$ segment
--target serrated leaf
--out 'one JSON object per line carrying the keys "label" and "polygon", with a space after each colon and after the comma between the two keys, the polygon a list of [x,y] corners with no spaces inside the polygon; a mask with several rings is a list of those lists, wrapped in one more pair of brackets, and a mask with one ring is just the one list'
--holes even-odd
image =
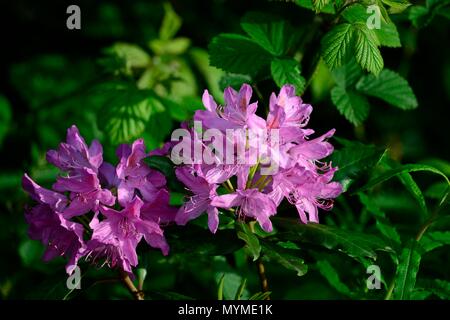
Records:
{"label": "serrated leaf", "polygon": [[272,76],[275,82],[280,88],[286,84],[292,84],[295,88],[297,93],[300,94],[304,89],[306,81],[300,74],[299,63],[293,59],[285,58],[275,58],[271,63],[271,70]]}
{"label": "serrated leaf", "polygon": [[367,99],[363,96],[354,91],[348,90],[340,86],[335,86],[331,92],[331,98],[333,103],[337,108],[340,113],[355,126],[360,125],[368,117],[370,106]]}
{"label": "serrated leaf", "polygon": [[353,295],[353,294],[347,285],[342,282],[339,277],[339,272],[326,260],[321,260],[316,262],[316,265],[318,270],[323,277],[327,280],[329,284],[339,292],[344,295],[350,297],[354,296]]}
{"label": "serrated leaf", "polygon": [[[401,46],[399,34],[397,30],[396,25],[392,22],[388,22],[384,19],[380,19],[380,28],[376,28],[372,29],[378,39],[381,46],[394,47],[399,47]],[[368,19],[375,13],[368,13],[367,9],[363,4],[355,3],[344,10],[342,14],[345,19],[350,23],[367,23]],[[379,5],[380,10],[381,12],[381,8]]]}
{"label": "serrated leaf", "polygon": [[236,230],[237,234],[237,237],[245,242],[245,247],[244,247],[247,253],[252,257],[253,261],[255,261],[259,258],[261,251],[261,246],[259,240],[255,234],[251,231],[249,226],[246,223],[242,222],[236,222],[235,225]]}
{"label": "serrated leaf", "polygon": [[343,148],[334,152],[331,157],[331,162],[339,168],[334,177],[337,181],[341,181],[344,179],[355,179],[363,172],[376,166],[386,151],[371,145],[367,145],[357,142],[349,141]]}
{"label": "serrated leaf", "polygon": [[251,38],[236,34],[221,34],[213,38],[209,46],[210,64],[214,66],[229,72],[243,74],[255,74],[263,67],[270,63],[271,57],[269,53],[263,49],[255,42]]}
{"label": "serrated leaf", "polygon": [[285,20],[269,14],[256,12],[250,12],[244,16],[241,22],[241,27],[250,37],[252,39],[264,49],[273,55],[278,56],[284,54],[289,47],[292,34],[292,32],[288,32],[288,26]]}
{"label": "serrated leaf", "polygon": [[285,218],[274,218],[272,219],[281,230],[287,230],[287,232],[278,234],[279,239],[288,240],[294,242],[309,243],[322,246],[331,250],[339,250],[354,258],[360,258],[364,257],[374,259],[377,257],[375,250],[380,250],[390,252],[394,250],[383,240],[375,236],[357,232],[345,230],[338,228],[316,223],[300,224],[296,220]]}
{"label": "serrated leaf", "polygon": [[405,110],[417,108],[418,104],[416,98],[411,88],[406,80],[396,73],[388,69],[384,69],[377,78],[373,75],[369,75],[362,77],[356,85],[357,90],[364,93],[381,99],[392,105]]}
{"label": "serrated leaf", "polygon": [[321,45],[322,47],[322,56],[324,60],[327,65],[331,70],[344,64],[344,62],[351,49],[351,40],[353,36],[353,28],[351,24],[347,23],[343,23],[336,26],[323,37]]}
{"label": "serrated leaf", "polygon": [[99,125],[105,132],[113,144],[128,143],[137,138],[143,133],[152,114],[164,110],[164,107],[151,91],[147,90],[127,89],[122,90],[114,90],[107,93],[110,98],[104,107],[103,112],[100,118]]}
{"label": "serrated leaf", "polygon": [[295,250],[289,250],[276,245],[266,241],[263,244],[263,253],[272,261],[277,262],[287,269],[297,272],[297,276],[302,276],[306,274],[308,270],[308,266],[304,264],[304,260],[291,253]]}
{"label": "serrated leaf", "polygon": [[329,4],[330,0],[312,0],[313,7],[316,13],[317,13],[321,12],[324,7]]}
{"label": "serrated leaf", "polygon": [[380,50],[378,49],[379,41],[374,31],[368,29],[364,23],[356,23],[354,25],[356,41],[355,46],[355,53],[356,61],[360,64],[362,68],[376,75],[378,75],[384,66],[383,58],[382,58]]}
{"label": "serrated leaf", "polygon": [[411,294],[415,286],[416,281],[416,277],[419,269],[421,258],[421,249],[419,244],[416,240],[411,240],[407,246],[403,250],[401,254],[397,271],[395,278],[395,286],[393,292],[393,298],[399,300],[406,300],[410,299]]}

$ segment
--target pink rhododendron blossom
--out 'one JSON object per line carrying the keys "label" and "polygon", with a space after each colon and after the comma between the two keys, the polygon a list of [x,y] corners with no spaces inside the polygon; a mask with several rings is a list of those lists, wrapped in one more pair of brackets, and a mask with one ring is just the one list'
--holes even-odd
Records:
{"label": "pink rhododendron blossom", "polygon": [[137,265],[136,246],[143,237],[151,247],[160,249],[164,254],[168,253],[169,248],[160,225],[173,222],[178,209],[169,205],[169,193],[165,185],[166,181],[162,174],[148,167],[142,160],[148,156],[142,139],[138,140],[131,145],[123,145],[118,148],[119,163],[116,167],[109,163],[103,161],[102,145],[96,140],[88,147],[76,127],[72,126],[68,129],[66,143],[61,143],[57,151],[52,150],[47,153],[47,160],[64,172],[56,178],[51,190],[41,187],[26,174],[22,180],[23,189],[38,203],[34,208],[27,209],[25,217],[29,227],[29,234],[32,239],[40,240],[47,248],[43,259],[47,261],[59,256],[64,256],[69,260],[66,270],[69,274],[73,272],[80,258],[84,258],[97,264],[102,263],[132,273],[132,267]]}
{"label": "pink rhododendron blossom", "polygon": [[[328,210],[332,208],[333,201],[342,191],[342,187],[339,183],[331,181],[337,168],[333,168],[330,163],[320,162],[333,152],[333,146],[326,140],[334,135],[334,129],[316,138],[311,138],[315,131],[306,127],[313,109],[311,105],[303,103],[302,99],[295,95],[294,86],[284,85],[277,96],[274,92],[270,97],[269,110],[266,120],[257,114],[258,102],[252,102],[252,87],[245,83],[238,92],[228,87],[224,93],[225,106],[219,106],[205,89],[203,96],[204,110],[197,111],[193,117],[194,127],[184,127],[188,137],[177,143],[173,140],[167,143],[157,153],[175,156],[184,153],[192,156],[192,161],[176,162],[179,166],[176,170],[178,178],[192,194],[177,214],[175,221],[182,225],[204,213],[208,213],[208,223],[211,231],[216,232],[219,220],[219,210],[230,210],[239,219],[255,219],[265,231],[272,231],[271,217],[277,213],[277,208],[284,198],[296,207],[301,223],[319,222],[318,208]],[[210,163],[199,161],[199,156],[210,156],[211,152],[217,161]],[[218,130],[221,135],[216,136],[209,130]],[[230,154],[232,158],[223,159],[221,156]],[[232,181],[237,181],[237,186],[233,185]],[[222,149],[217,147],[223,145]]]}

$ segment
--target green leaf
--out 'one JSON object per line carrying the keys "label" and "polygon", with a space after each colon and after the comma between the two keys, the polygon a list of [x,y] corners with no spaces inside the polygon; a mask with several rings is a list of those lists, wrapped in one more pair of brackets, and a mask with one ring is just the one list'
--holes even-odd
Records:
{"label": "green leaf", "polygon": [[336,26],[323,37],[321,45],[322,47],[322,56],[324,60],[327,65],[331,70],[344,64],[345,60],[350,52],[351,46],[351,40],[353,36],[353,29],[351,24],[347,23],[343,23]]}
{"label": "green leaf", "polygon": [[434,279],[434,280],[431,286],[430,285],[430,290],[441,299],[446,300],[450,299],[450,282],[438,279]]}
{"label": "green leaf", "polygon": [[134,139],[139,138],[144,131],[149,120],[152,114],[163,111],[164,107],[152,92],[148,90],[140,90],[129,87],[123,89],[113,90],[104,92],[109,96],[108,101],[103,108],[103,112],[99,119],[99,125],[105,132],[113,144],[129,143]]}
{"label": "green leaf", "polygon": [[247,281],[247,279],[243,279],[237,291],[236,292],[235,299],[233,300],[241,300],[242,295],[245,289]]}
{"label": "green leaf", "polygon": [[340,86],[343,88],[350,88],[360,79],[363,74],[361,67],[357,63],[355,59],[352,59],[344,65],[338,68],[334,69],[332,73],[334,80],[338,86]]}
{"label": "green leaf", "polygon": [[389,13],[394,14],[400,13],[407,9],[412,4],[407,0],[381,0],[383,3],[388,5],[389,7],[390,5],[389,12]]}
{"label": "green leaf", "polygon": [[351,231],[316,223],[300,224],[296,220],[285,218],[273,218],[273,220],[281,230],[287,230],[287,232],[277,235],[281,239],[296,242],[309,243],[319,245],[329,249],[339,250],[354,258],[360,258],[364,257],[376,259],[376,250],[380,250],[390,252],[394,250],[382,239],[372,235]]}
{"label": "green leaf", "polygon": [[190,39],[183,37],[179,37],[177,38],[168,40],[154,39],[150,41],[149,45],[155,54],[160,55],[179,55],[184,53],[189,47],[191,43]]}
{"label": "green leaf", "polygon": [[252,83],[252,79],[251,77],[247,75],[228,73],[226,73],[221,79],[219,83],[219,86],[222,91],[223,92],[227,87],[231,87],[238,91],[243,84],[246,83]]}
{"label": "green leaf", "polygon": [[386,217],[386,215],[377,205],[372,199],[363,193],[359,193],[359,198],[361,202],[368,211],[373,214],[376,221],[376,227],[385,237],[394,242],[395,245],[401,245],[401,239],[399,234],[394,226],[390,223]]}
{"label": "green leaf", "polygon": [[384,64],[383,59],[380,52],[378,48],[379,41],[374,31],[368,29],[365,23],[355,23],[353,25],[355,32],[356,39],[355,48],[355,56],[357,61],[361,66],[364,69],[376,75],[378,75],[383,68]]}
{"label": "green leaf", "polygon": [[275,58],[271,64],[271,70],[272,76],[275,82],[280,88],[286,84],[291,84],[295,87],[297,94],[302,93],[304,89],[306,81],[300,74],[299,64],[296,60],[288,58]]}
{"label": "green leaf", "polygon": [[241,22],[241,27],[250,37],[252,39],[264,49],[273,55],[278,56],[284,54],[289,47],[293,33],[288,30],[288,26],[284,20],[278,17],[269,14],[256,12],[250,12],[244,16]]}
{"label": "green leaf", "polygon": [[331,155],[331,162],[339,168],[334,177],[338,181],[350,180],[350,183],[364,172],[376,166],[383,156],[386,150],[377,147],[372,145],[367,145],[357,142],[348,141],[343,149],[337,150]]}
{"label": "green leaf", "polygon": [[418,105],[416,98],[411,88],[406,80],[392,70],[384,69],[377,78],[373,75],[367,75],[361,78],[356,85],[357,90],[364,93],[381,99],[392,105],[404,110],[413,109],[417,107]]}
{"label": "green leaf", "polygon": [[345,284],[340,280],[339,276],[339,272],[326,260],[321,260],[316,262],[316,265],[318,270],[323,277],[327,280],[329,284],[339,292],[344,295],[350,297],[354,296],[353,295],[353,294],[346,284]]}
{"label": "green leaf", "polygon": [[419,244],[416,240],[411,240],[407,246],[403,250],[401,254],[400,259],[395,278],[395,286],[393,292],[393,298],[399,300],[406,300],[410,299],[413,290],[415,286],[416,281],[416,277],[418,272],[421,259],[421,249]]}
{"label": "green leaf", "polygon": [[223,300],[223,295],[225,279],[225,274],[223,274],[220,279],[219,281],[218,288],[218,292],[217,294],[218,300]]}
{"label": "green leaf", "polygon": [[100,62],[108,68],[108,56],[110,57],[109,59],[117,59],[116,71],[119,71],[127,75],[133,75],[133,69],[140,68],[144,68],[148,66],[151,60],[150,55],[137,45],[121,42],[119,42],[108,48],[104,50],[107,57]]}
{"label": "green leaf", "polygon": [[237,237],[245,242],[245,247],[244,247],[247,253],[252,257],[253,261],[255,261],[259,258],[261,250],[261,246],[259,241],[256,235],[251,231],[249,226],[246,223],[242,222],[236,222],[235,224],[237,235]]}
{"label": "green leaf", "polygon": [[420,240],[420,243],[424,251],[425,252],[423,253],[428,252],[445,245],[450,245],[450,231],[435,231],[431,232],[427,232]]}
{"label": "green leaf", "polygon": [[[420,207],[424,217],[427,217],[428,213],[428,209],[425,200],[425,198],[420,188],[409,173],[403,173],[398,175],[398,177],[401,182],[405,187],[417,201]],[[388,158],[384,158],[383,164],[390,169],[400,166],[401,165],[396,162]]]}
{"label": "green leaf", "polygon": [[430,172],[434,173],[443,177],[448,185],[450,185],[450,181],[445,174],[433,167],[427,165],[415,164],[407,164],[387,171],[371,180],[364,186],[359,191],[364,191],[373,187],[374,186],[400,174],[407,172],[412,172],[423,171]]}
{"label": "green leaf", "polygon": [[287,269],[297,272],[297,276],[302,276],[306,274],[308,270],[308,266],[304,264],[304,260],[298,257],[294,254],[296,250],[289,250],[279,246],[271,243],[266,240],[263,244],[263,252],[267,258],[273,261],[277,262]]}
{"label": "green leaf", "polygon": [[323,8],[329,4],[330,0],[312,0],[313,7],[316,12],[317,13],[321,12]]}
{"label": "green leaf", "polygon": [[255,42],[253,40],[241,35],[235,34],[221,34],[213,38],[209,46],[210,60],[210,64],[229,72],[244,74],[255,74],[263,67],[270,63],[271,57],[269,53],[263,49]]}
{"label": "green leaf", "polygon": [[339,86],[335,86],[331,92],[331,98],[333,103],[337,108],[341,114],[355,126],[360,125],[368,117],[370,106],[367,99],[363,96],[351,90],[347,90],[343,87]]}
{"label": "green leaf", "polygon": [[[381,19],[380,22],[379,28],[374,28],[373,31],[378,39],[381,46],[394,47],[399,47],[401,46],[399,34],[397,30],[396,25],[392,22],[387,22]],[[342,14],[345,20],[351,23],[367,23],[369,17],[374,14],[367,12],[367,8],[363,5],[358,3],[355,3],[344,10]]]}
{"label": "green leaf", "polygon": [[430,198],[437,199],[439,200],[443,198],[449,187],[447,183],[443,182],[439,182],[432,184],[425,192],[425,196],[426,196]]}
{"label": "green leaf", "polygon": [[[314,5],[313,4],[313,0],[298,0],[293,1],[300,7],[315,11]],[[321,13],[334,14],[335,14],[335,11],[334,6],[332,2],[340,2],[338,1],[328,1],[328,3],[324,6],[321,9]],[[318,0],[321,1],[325,1],[323,0]]]}
{"label": "green leaf", "polygon": [[167,3],[164,3],[164,9],[165,13],[159,32],[159,36],[161,40],[168,40],[172,38],[173,38],[178,31],[181,26],[182,22],[181,18],[178,16],[169,2],[165,2]]}

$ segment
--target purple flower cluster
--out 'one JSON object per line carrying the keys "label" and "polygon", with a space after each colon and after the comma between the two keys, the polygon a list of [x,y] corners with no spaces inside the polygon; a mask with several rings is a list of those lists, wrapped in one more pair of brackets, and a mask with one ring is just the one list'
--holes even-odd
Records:
{"label": "purple flower cluster", "polygon": [[47,154],[47,160],[62,171],[50,190],[40,187],[25,173],[22,182],[24,190],[39,204],[26,210],[26,220],[29,225],[29,236],[33,239],[42,241],[47,248],[43,259],[47,261],[58,256],[64,256],[69,260],[65,270],[71,275],[80,258],[84,257],[96,264],[106,264],[111,267],[118,267],[131,274],[131,268],[138,264],[136,248],[143,237],[150,246],[160,249],[167,256],[169,248],[160,225],[174,221],[177,209],[169,206],[169,193],[166,187],[165,177],[160,173],[148,167],[142,160],[148,156],[142,139],[138,140],[131,145],[121,145],[116,152],[120,160],[117,167],[103,161],[103,149],[99,142],[94,140],[89,148],[76,127],[68,128],[66,143],[61,143],[58,150],[50,150]]}
{"label": "purple flower cluster", "polygon": [[[194,122],[201,122],[202,128],[218,130],[224,134],[218,139],[207,139],[185,123],[183,127],[190,130],[190,138],[182,141],[188,149],[200,144],[204,156],[221,158],[216,146],[231,143],[236,160],[239,156],[236,149],[243,146],[245,159],[256,159],[256,163],[237,161],[231,164],[222,160],[210,164],[197,161],[182,164],[176,168],[176,176],[190,191],[192,195],[177,213],[175,220],[178,224],[183,225],[205,212],[208,214],[208,225],[211,232],[217,232],[219,221],[219,209],[227,209],[234,213],[238,219],[255,219],[264,231],[271,232],[273,228],[270,217],[276,214],[278,205],[285,199],[295,206],[303,223],[319,221],[318,208],[328,210],[332,208],[333,201],[342,191],[342,187],[339,183],[331,181],[337,168],[333,168],[330,164],[319,161],[333,153],[333,146],[325,140],[334,134],[334,129],[315,139],[308,138],[315,131],[306,128],[313,106],[304,103],[300,97],[296,96],[294,88],[286,84],[277,96],[274,92],[271,96],[268,117],[264,119],[257,115],[257,102],[251,102],[252,88],[244,83],[239,92],[227,87],[224,93],[225,106],[218,106],[207,90],[203,96],[203,103],[206,109],[197,111],[194,116]],[[249,139],[249,131],[256,132],[266,131],[263,152],[256,147],[255,139]],[[264,157],[277,165],[277,170],[262,175]],[[169,142],[158,153],[167,155],[171,152],[172,160],[177,143]],[[279,138],[275,145],[271,140],[271,131],[277,131]],[[236,133],[230,136],[230,130]],[[222,189],[228,192],[217,192]]]}
{"label": "purple flower cluster", "polygon": [[[147,153],[142,138],[129,145],[121,145],[117,150],[119,162],[116,167],[104,161],[102,145],[94,140],[89,148],[75,126],[68,129],[66,143],[61,143],[58,149],[47,152],[47,160],[62,171],[50,190],[40,187],[26,173],[23,178],[23,188],[39,204],[26,210],[30,238],[43,241],[47,248],[43,259],[48,260],[63,255],[69,260],[65,270],[71,275],[81,257],[96,264],[118,267],[130,274],[138,262],[136,247],[143,237],[150,246],[160,249],[167,256],[169,248],[161,227],[172,222],[182,225],[204,213],[208,214],[208,228],[215,234],[219,225],[219,210],[230,210],[238,220],[256,220],[264,231],[271,232],[273,228],[270,217],[277,213],[277,209],[284,198],[297,208],[301,223],[318,222],[318,208],[330,210],[334,200],[342,191],[342,186],[332,180],[336,168],[320,160],[333,153],[333,146],[326,140],[334,134],[334,129],[317,138],[309,139],[314,131],[306,128],[312,109],[311,105],[303,103],[290,85],[284,86],[278,95],[271,94],[268,115],[265,119],[257,115],[258,102],[251,102],[252,88],[244,83],[239,92],[229,88],[224,91],[225,106],[218,106],[206,90],[203,96],[204,110],[198,110],[194,116],[194,128],[183,122],[182,127],[188,134],[181,142],[169,141],[163,148]],[[176,177],[188,188],[189,196],[181,208],[170,207],[165,177],[145,164],[144,159],[150,155],[169,156],[176,165]],[[198,159],[187,162],[178,162],[192,151],[199,152],[210,160]],[[205,136],[203,131],[195,129],[195,123],[200,123],[201,127],[215,132],[214,138]],[[233,162],[223,160],[224,153],[232,155]],[[228,146],[226,152],[222,150],[224,145]],[[182,151],[177,156],[175,150]]]}

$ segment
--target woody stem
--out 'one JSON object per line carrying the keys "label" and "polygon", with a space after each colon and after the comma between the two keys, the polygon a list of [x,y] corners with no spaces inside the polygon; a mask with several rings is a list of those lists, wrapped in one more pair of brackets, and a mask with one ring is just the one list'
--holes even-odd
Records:
{"label": "woody stem", "polygon": [[135,300],[144,300],[144,295],[143,291],[139,291],[134,284],[127,273],[125,271],[121,270],[120,271],[120,277],[122,282],[128,290]]}

